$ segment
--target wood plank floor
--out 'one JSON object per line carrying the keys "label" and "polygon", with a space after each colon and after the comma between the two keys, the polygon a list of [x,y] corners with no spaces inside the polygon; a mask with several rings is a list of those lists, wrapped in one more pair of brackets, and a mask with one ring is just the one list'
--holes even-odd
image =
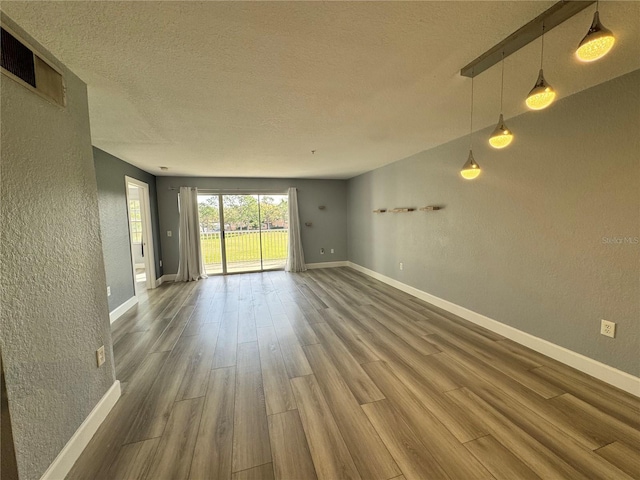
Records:
{"label": "wood plank floor", "polygon": [[142,479],[155,480],[256,479],[325,480],[348,479],[506,479],[640,479],[640,403],[639,399],[350,269],[336,268],[293,274],[275,272],[213,277],[196,283],[168,284],[149,292],[140,304],[112,325],[117,377],[123,383],[123,395],[69,473],[68,479]]}

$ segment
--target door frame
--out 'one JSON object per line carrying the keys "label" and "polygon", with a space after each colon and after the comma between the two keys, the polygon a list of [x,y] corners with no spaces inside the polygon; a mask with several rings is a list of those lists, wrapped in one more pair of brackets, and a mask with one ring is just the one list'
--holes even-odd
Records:
{"label": "door frame", "polygon": [[153,231],[151,219],[150,199],[149,184],[129,176],[125,176],[125,186],[127,209],[127,224],[129,232],[129,240],[131,259],[132,272],[134,285],[134,293],[137,298],[138,294],[135,291],[136,280],[135,267],[135,258],[133,248],[129,206],[129,184],[135,184],[141,193],[140,198],[140,202],[142,226],[142,240],[145,254],[144,258],[146,277],[146,285],[147,289],[153,289],[157,287],[155,263],[155,255],[153,243]]}

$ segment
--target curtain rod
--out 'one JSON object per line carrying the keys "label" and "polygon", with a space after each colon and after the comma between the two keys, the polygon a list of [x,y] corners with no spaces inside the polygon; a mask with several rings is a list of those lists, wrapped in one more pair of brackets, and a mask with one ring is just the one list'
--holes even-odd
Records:
{"label": "curtain rod", "polygon": [[[214,188],[210,189],[202,189],[195,187],[188,187],[191,188],[197,188],[198,191],[210,193],[236,193],[240,192],[255,193],[272,193],[284,191],[276,188],[268,189],[241,188],[229,189],[218,189]],[[176,191],[183,187],[178,187],[170,186],[167,190]],[[298,188],[294,186],[286,187],[285,186],[285,190],[289,188]]]}

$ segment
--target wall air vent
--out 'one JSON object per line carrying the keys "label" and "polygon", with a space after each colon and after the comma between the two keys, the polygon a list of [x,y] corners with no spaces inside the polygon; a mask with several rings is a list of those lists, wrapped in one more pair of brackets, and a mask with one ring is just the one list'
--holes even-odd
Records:
{"label": "wall air vent", "polygon": [[38,55],[33,49],[2,25],[0,38],[1,66],[2,73],[51,102],[64,107],[66,103],[64,81],[61,73]]}
{"label": "wall air vent", "polygon": [[34,57],[33,52],[19,41],[2,27],[0,44],[1,52],[1,66],[8,71],[32,86],[36,87]]}

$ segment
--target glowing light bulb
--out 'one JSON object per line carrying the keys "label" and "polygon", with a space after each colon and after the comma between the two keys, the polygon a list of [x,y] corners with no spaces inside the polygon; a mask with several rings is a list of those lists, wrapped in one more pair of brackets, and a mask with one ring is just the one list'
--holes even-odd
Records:
{"label": "glowing light bulb", "polygon": [[599,18],[599,12],[596,10],[592,24],[588,32],[579,45],[576,51],[576,57],[583,62],[591,62],[599,59],[606,55],[612,48],[615,43],[615,38],[612,32],[601,24]]}
{"label": "glowing light bulb", "polygon": [[512,132],[508,129],[504,123],[503,114],[500,114],[499,120],[497,125],[495,129],[492,133],[489,139],[489,143],[493,148],[500,149],[507,147],[513,140],[513,136]]}
{"label": "glowing light bulb", "polygon": [[461,169],[460,173],[463,178],[469,180],[475,179],[480,175],[481,171],[480,166],[475,162],[472,151],[470,150],[468,159]]}
{"label": "glowing light bulb", "polygon": [[535,85],[528,95],[526,101],[526,105],[533,110],[540,110],[549,106],[556,98],[556,93],[552,87],[548,84],[544,78],[543,71],[544,70],[540,69],[538,78]]}

